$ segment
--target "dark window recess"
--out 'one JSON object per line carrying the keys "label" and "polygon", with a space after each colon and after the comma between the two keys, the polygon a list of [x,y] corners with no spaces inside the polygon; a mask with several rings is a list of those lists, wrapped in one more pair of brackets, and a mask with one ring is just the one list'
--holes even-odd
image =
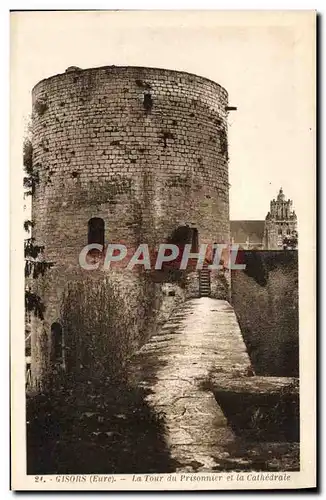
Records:
{"label": "dark window recess", "polygon": [[97,218],[91,218],[88,222],[88,244],[95,244],[93,243],[99,244],[104,246],[104,231],[105,227],[104,224],[104,220],[96,217]]}
{"label": "dark window recess", "polygon": [[278,230],[278,234],[281,235],[282,235],[282,228],[279,228]]}
{"label": "dark window recess", "polygon": [[54,362],[58,361],[62,359],[63,351],[63,343],[62,328],[60,324],[56,322],[54,322],[51,326],[52,351],[52,357]]}
{"label": "dark window recess", "polygon": [[198,230],[195,228],[191,228],[187,226],[181,226],[176,228],[166,242],[177,245],[179,248],[183,248],[187,244],[191,244],[191,252],[198,252],[199,247],[198,236]]}

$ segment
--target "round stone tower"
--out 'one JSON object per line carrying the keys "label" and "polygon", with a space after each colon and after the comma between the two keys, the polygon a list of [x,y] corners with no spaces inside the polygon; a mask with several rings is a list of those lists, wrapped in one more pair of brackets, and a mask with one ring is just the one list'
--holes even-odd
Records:
{"label": "round stone tower", "polygon": [[78,258],[81,250],[92,238],[92,234],[109,243],[124,243],[135,249],[141,242],[154,246],[166,242],[179,227],[188,227],[196,231],[198,243],[220,243],[229,241],[229,203],[227,117],[228,96],[226,90],[218,84],[205,78],[183,72],[153,68],[108,66],[83,70],[72,66],[64,73],[42,80],[33,88],[33,164],[39,179],[32,202],[33,236],[38,244],[45,245],[45,259],[56,263],[42,292],[46,305],[45,322],[49,331],[52,323],[60,321],[60,295],[66,282],[79,266]]}

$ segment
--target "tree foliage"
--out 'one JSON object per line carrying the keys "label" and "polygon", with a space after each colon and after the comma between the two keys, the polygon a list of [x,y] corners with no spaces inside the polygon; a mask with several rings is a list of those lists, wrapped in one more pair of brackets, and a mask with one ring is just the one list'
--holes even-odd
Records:
{"label": "tree foliage", "polygon": [[[44,251],[44,246],[35,244],[35,238],[31,237],[24,240],[25,274],[25,278],[36,279],[40,276],[44,276],[45,272],[53,266],[53,263],[45,261],[43,257]],[[23,146],[23,165],[25,174],[23,180],[23,184],[25,191],[25,196],[34,196],[36,186],[39,182],[39,174],[33,162],[33,147],[31,139],[27,136],[24,141]],[[32,291],[29,285],[25,290],[25,309],[28,316],[32,313],[38,318],[44,320],[44,312],[45,308],[40,297]],[[28,219],[24,223],[24,231],[29,232],[34,225],[33,221]]]}
{"label": "tree foliage", "polygon": [[[40,276],[44,276],[45,272],[53,266],[53,262],[49,262],[44,260],[37,260],[44,251],[44,246],[38,245],[35,244],[35,239],[31,237],[26,239],[24,243],[25,269],[25,278],[29,278],[36,279]],[[33,312],[38,319],[43,319],[43,313],[45,309],[40,297],[31,291],[31,287],[25,290],[25,304],[26,312],[29,313]],[[26,223],[32,221],[25,221],[24,228]]]}
{"label": "tree foliage", "polygon": [[30,220],[25,220],[24,223],[24,230],[27,232],[29,232],[34,225],[34,222]]}
{"label": "tree foliage", "polygon": [[24,243],[25,269],[25,278],[32,276],[33,280],[40,276],[44,276],[46,270],[50,269],[53,265],[53,263],[42,260],[36,260],[44,251],[44,246],[37,245],[34,243],[35,239],[33,238],[27,238]]}

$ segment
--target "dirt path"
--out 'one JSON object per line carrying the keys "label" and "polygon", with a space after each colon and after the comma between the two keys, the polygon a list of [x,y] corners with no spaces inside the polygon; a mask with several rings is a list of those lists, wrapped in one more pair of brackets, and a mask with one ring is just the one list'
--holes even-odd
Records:
{"label": "dirt path", "polygon": [[157,414],[163,413],[166,427],[166,440],[172,458],[180,464],[179,470],[211,470],[218,465],[220,458],[223,462],[229,455],[227,448],[234,443],[236,439],[212,393],[204,389],[211,371],[219,372],[223,375],[236,376],[248,375],[251,370],[251,365],[233,308],[225,301],[203,297],[188,301],[176,311],[157,335],[152,337],[133,359],[132,368],[133,376],[139,385],[151,392],[145,399]]}

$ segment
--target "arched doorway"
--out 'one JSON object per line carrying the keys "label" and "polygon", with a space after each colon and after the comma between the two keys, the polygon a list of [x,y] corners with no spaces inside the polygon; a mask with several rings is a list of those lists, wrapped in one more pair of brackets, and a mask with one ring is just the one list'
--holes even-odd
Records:
{"label": "arched doorway", "polygon": [[[170,236],[166,242],[175,245],[179,248],[179,253],[178,257],[174,260],[174,265],[178,270],[181,263],[184,251],[186,245],[191,245],[190,252],[193,253],[198,253],[199,248],[198,237],[198,230],[185,225],[186,226],[180,226],[175,229]],[[188,272],[192,266],[192,259],[189,259],[187,268]]]}

